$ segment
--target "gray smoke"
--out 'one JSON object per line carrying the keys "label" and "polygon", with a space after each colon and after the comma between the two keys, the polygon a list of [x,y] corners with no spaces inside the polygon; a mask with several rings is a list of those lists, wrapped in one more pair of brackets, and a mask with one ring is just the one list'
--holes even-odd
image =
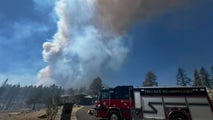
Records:
{"label": "gray smoke", "polygon": [[123,63],[129,51],[128,39],[125,39],[127,35],[125,33],[129,26],[134,23],[138,19],[148,19],[154,15],[158,14],[162,11],[166,9],[171,8],[180,4],[179,0],[58,0],[56,3],[55,9],[59,19],[57,23],[58,29],[51,42],[45,42],[43,45],[43,50],[42,54],[45,61],[48,65],[44,68],[39,71],[38,76],[39,79],[38,84],[47,85],[55,84],[60,85],[66,88],[71,87],[77,87],[81,86],[88,85],[92,79],[100,75],[103,71],[108,70],[114,70],[119,68]]}
{"label": "gray smoke", "polygon": [[[182,7],[190,2],[192,2],[188,0],[97,0],[97,7],[100,14],[97,16],[95,16],[98,21],[98,25],[107,30],[113,30],[114,32],[121,33],[125,33],[128,28],[138,20],[148,21],[149,20],[154,17],[159,15],[166,10],[172,11],[178,7]],[[194,0],[195,3],[196,0]]]}

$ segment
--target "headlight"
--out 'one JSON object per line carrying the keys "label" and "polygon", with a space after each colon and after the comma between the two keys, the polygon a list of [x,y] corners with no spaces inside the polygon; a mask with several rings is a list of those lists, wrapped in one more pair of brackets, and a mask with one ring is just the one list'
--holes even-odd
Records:
{"label": "headlight", "polygon": [[87,114],[94,115],[95,111],[94,109],[90,109],[86,112],[89,113]]}
{"label": "headlight", "polygon": [[102,106],[99,104],[97,104],[97,107],[100,108]]}

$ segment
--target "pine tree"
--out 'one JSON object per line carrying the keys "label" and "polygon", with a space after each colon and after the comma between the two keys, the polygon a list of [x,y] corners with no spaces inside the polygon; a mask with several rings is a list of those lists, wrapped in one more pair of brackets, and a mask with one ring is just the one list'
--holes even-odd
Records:
{"label": "pine tree", "polygon": [[200,76],[202,84],[202,86],[210,88],[210,84],[209,75],[207,71],[206,71],[204,67],[201,67],[200,72]]}
{"label": "pine tree", "polygon": [[151,71],[149,71],[146,75],[145,79],[142,86],[158,86],[158,82],[156,82],[157,78],[157,76]]}
{"label": "pine tree", "polygon": [[191,81],[191,79],[187,77],[187,76],[185,72],[182,68],[178,68],[178,72],[176,77],[177,83],[177,85],[184,86],[190,85]]}
{"label": "pine tree", "polygon": [[213,88],[213,66],[211,66],[211,71],[210,72],[211,76],[210,81],[210,87]]}
{"label": "pine tree", "polygon": [[195,69],[194,72],[194,82],[193,86],[202,86],[202,83],[200,78],[199,73],[197,69]]}
{"label": "pine tree", "polygon": [[88,90],[89,94],[94,96],[97,95],[102,88],[103,86],[102,81],[100,77],[98,77],[94,79],[90,85]]}

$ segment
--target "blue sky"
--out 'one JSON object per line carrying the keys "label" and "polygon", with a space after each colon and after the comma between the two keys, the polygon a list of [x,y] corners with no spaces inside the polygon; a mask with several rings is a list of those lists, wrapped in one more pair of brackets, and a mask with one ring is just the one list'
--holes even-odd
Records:
{"label": "blue sky", "polygon": [[[213,64],[213,55],[212,53],[213,49],[212,44],[213,46],[213,17],[212,10],[213,12],[212,4],[213,6],[213,1],[208,0],[195,5],[174,11],[168,11],[146,23],[141,22],[137,24],[135,24],[129,32],[132,37],[133,41],[133,46],[126,63],[118,74],[114,76],[119,77],[120,81],[115,79],[115,81],[121,84],[125,83],[128,84],[132,84],[136,86],[140,86],[145,77],[145,74],[150,70],[157,74],[159,85],[176,85],[176,80],[177,68],[181,66],[189,77],[193,78],[193,72],[195,68],[201,69],[199,67],[203,66],[208,70]],[[122,80],[128,79],[129,80],[123,81]]]}
{"label": "blue sky", "polygon": [[43,5],[36,2],[28,0],[20,0],[19,2],[15,2],[15,4],[13,0],[1,0],[0,7],[0,60],[1,58],[0,65],[0,83],[9,77],[9,82],[15,84],[19,83],[25,85],[31,84],[35,84],[36,80],[36,75],[39,70],[44,66],[44,64],[41,52],[42,52],[42,46],[43,42],[51,38],[55,31],[56,27],[54,18],[52,17],[52,13],[53,5],[51,8],[49,4]]}
{"label": "blue sky", "polygon": [[[178,67],[182,67],[191,78],[193,75],[193,70],[202,66],[206,67],[208,70],[213,64],[213,53],[212,55],[213,47],[213,13],[212,15],[213,7],[213,0],[206,0],[198,4],[173,11],[166,11],[160,15],[152,18],[148,22],[140,21],[136,23],[128,30],[128,34],[132,41],[131,51],[122,67],[118,70],[103,76],[103,81],[111,86],[126,84],[131,84],[136,86],[140,86],[145,77],[146,72],[150,70],[157,74],[159,85],[174,85]],[[42,55],[42,44],[46,41],[51,40],[56,31],[56,22],[57,18],[53,10],[54,4],[51,0],[20,0],[14,3],[14,0],[1,0],[0,3],[0,84],[7,78],[9,78],[9,82],[15,84],[19,83],[25,85],[35,84],[38,71],[43,68],[46,64],[43,60]]]}

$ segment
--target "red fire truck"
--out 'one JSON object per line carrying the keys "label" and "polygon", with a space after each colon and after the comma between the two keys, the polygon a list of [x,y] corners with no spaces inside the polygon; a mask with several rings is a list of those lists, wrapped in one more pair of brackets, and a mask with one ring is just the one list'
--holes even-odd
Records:
{"label": "red fire truck", "polygon": [[110,120],[169,120],[213,120],[213,109],[212,104],[209,98],[205,88],[201,87],[151,87],[133,88],[133,86],[118,86],[114,88],[106,89],[102,90],[98,96],[98,100],[96,101],[95,108],[92,110],[95,116],[99,118],[106,118]]}

